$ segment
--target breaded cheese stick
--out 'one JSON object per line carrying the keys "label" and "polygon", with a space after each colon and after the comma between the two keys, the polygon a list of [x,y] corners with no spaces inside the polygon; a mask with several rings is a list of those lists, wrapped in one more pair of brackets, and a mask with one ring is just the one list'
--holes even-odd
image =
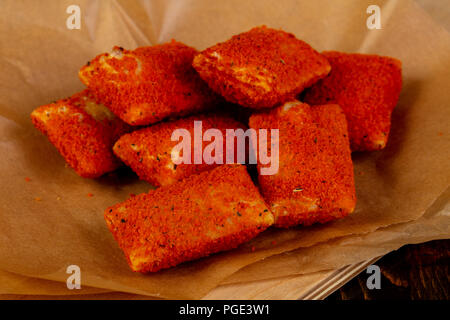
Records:
{"label": "breaded cheese stick", "polygon": [[213,253],[234,248],[257,235],[273,223],[273,218],[256,187],[252,182],[244,165],[223,165],[212,170],[193,175],[180,182],[129,198],[125,202],[114,205],[105,211],[105,218],[107,225],[124,253],[132,270],[140,272],[152,272],[171,267],[183,262],[206,256]]}
{"label": "breaded cheese stick", "polygon": [[99,101],[103,103],[125,122],[132,125],[148,125],[173,116],[182,116],[212,108],[219,99],[200,78],[192,66],[193,57],[197,53],[195,49],[173,40],[172,42],[148,47],[141,47],[131,51],[115,46],[111,54],[105,53],[98,56],[80,69],[79,76],[82,82],[86,84]]}
{"label": "breaded cheese stick", "polygon": [[195,68],[212,89],[220,94],[228,101],[250,108],[268,108],[295,98],[303,89],[311,85],[328,74],[330,70],[330,65],[326,59],[303,41],[296,39],[294,35],[280,30],[276,30],[264,26],[254,28],[249,31],[235,36],[225,42],[217,44],[203,51],[194,58],[193,64]]}
{"label": "breaded cheese stick", "polygon": [[82,177],[94,178],[116,169],[122,163],[113,155],[112,147],[115,141],[123,134],[130,131],[131,127],[120,120],[106,107],[97,103],[87,89],[68,98],[35,109],[31,114],[32,121],[36,128],[46,135],[50,141],[57,149],[71,167]]}
{"label": "breaded cheese stick", "polygon": [[347,118],[351,148],[353,151],[376,150],[383,149],[387,143],[391,122],[391,114],[398,101],[402,85],[401,62],[393,58],[374,55],[360,54],[350,54],[338,52],[323,52],[332,65],[332,71],[328,77],[320,81],[306,92],[304,101],[313,105],[332,103],[340,104],[345,113]]}
{"label": "breaded cheese stick", "polygon": [[[204,161],[203,152],[211,142],[203,142],[201,148],[195,149],[194,137],[196,133],[201,140],[204,134],[209,129],[218,129],[223,136],[222,141],[222,149],[216,156],[222,160],[222,164],[226,163],[227,148],[234,153],[233,159],[236,160],[236,140],[231,146],[227,147],[226,138],[227,134],[226,130],[230,129],[234,130],[240,128],[245,129],[246,126],[236,121],[228,116],[217,114],[208,114],[204,115],[197,115],[167,122],[163,122],[155,125],[132,132],[121,137],[115,144],[113,148],[115,154],[136,173],[143,180],[147,181],[155,186],[161,186],[168,185],[196,173],[214,168],[217,164],[213,163],[209,164]],[[183,163],[177,164],[172,161],[172,155],[176,159],[183,158],[181,150],[174,150],[174,147],[179,144],[179,140],[172,141],[171,138],[176,129],[186,130],[189,134],[189,141],[191,154],[190,163]],[[199,152],[201,163],[196,164],[194,160],[195,152]],[[194,133],[195,122],[197,122],[197,130],[201,132]]]}
{"label": "breaded cheese stick", "polygon": [[[354,210],[356,200],[353,173],[353,167],[349,145],[345,115],[338,105],[326,105],[312,107],[294,100],[268,112],[252,115],[249,122],[251,128],[258,129],[264,128],[279,129],[279,172],[274,175],[259,175],[258,178],[262,195],[268,204],[275,217],[275,225],[279,227],[288,227],[300,224],[305,225],[310,225],[317,222],[322,223],[346,216]],[[262,165],[258,163],[259,173]]]}

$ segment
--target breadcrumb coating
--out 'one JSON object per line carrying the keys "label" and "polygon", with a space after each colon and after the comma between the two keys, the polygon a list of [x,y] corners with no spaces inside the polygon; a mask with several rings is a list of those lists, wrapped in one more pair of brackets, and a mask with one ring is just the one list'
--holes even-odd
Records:
{"label": "breadcrumb coating", "polygon": [[315,105],[335,103],[341,106],[347,117],[351,147],[352,151],[367,151],[383,149],[387,143],[391,122],[391,114],[398,101],[402,85],[401,62],[397,59],[375,55],[359,54],[351,54],[332,51],[322,53],[327,57],[333,69],[328,77],[320,81],[306,92],[304,102]]}
{"label": "breadcrumb coating", "polygon": [[[225,115],[208,114],[206,115],[198,115],[172,121],[160,123],[122,136],[115,144],[113,148],[115,154],[126,164],[133,169],[141,179],[147,181],[155,186],[162,186],[171,184],[176,181],[184,179],[190,175],[214,168],[217,164],[207,164],[203,160],[201,164],[194,164],[194,121],[201,121],[203,134],[207,129],[219,129],[223,135],[223,152],[217,155],[225,162],[227,153],[226,136],[226,129],[233,129],[241,128],[245,130],[246,126]],[[172,150],[180,141],[171,141],[171,136],[176,129],[187,129],[191,136],[191,164],[174,164],[172,160]],[[211,142],[203,142],[202,149],[202,154],[205,149]],[[234,158],[236,161],[236,144],[232,144],[232,150],[234,153]],[[183,156],[180,152],[174,156],[178,158]]]}
{"label": "breadcrumb coating", "polygon": [[249,31],[235,36],[225,42],[217,44],[203,51],[194,58],[193,64],[195,68],[212,89],[220,94],[230,102],[251,108],[268,108],[295,98],[303,89],[310,86],[330,72],[330,66],[327,60],[306,43],[298,39],[292,34],[262,26],[254,28]]}
{"label": "breadcrumb coating", "polygon": [[[311,107],[298,101],[292,101],[270,111],[252,115],[250,119],[250,127],[256,129],[279,129],[279,172],[274,175],[258,175],[261,193],[275,216],[275,225],[279,227],[288,227],[300,224],[307,226],[316,223],[323,223],[346,216],[354,210],[356,201],[353,172],[345,115],[338,105],[327,105]],[[259,172],[262,164],[258,164]]]}
{"label": "breadcrumb coating", "polygon": [[172,42],[148,47],[141,47],[131,51],[115,46],[111,54],[106,53],[99,55],[82,68],[79,73],[80,80],[89,87],[96,98],[112,110],[117,116],[130,125],[148,125],[173,116],[182,116],[210,109],[220,100],[208,87],[198,75],[192,66],[192,61],[197,51],[179,42],[173,41]]}
{"label": "breadcrumb coating", "polygon": [[273,223],[273,217],[264,202],[256,187],[252,182],[244,165],[223,165],[212,170],[193,175],[182,181],[132,197],[122,203],[117,204],[105,210],[105,218],[107,225],[124,253],[132,270],[139,272],[152,272],[171,267],[183,262],[203,257],[216,252],[232,249],[254,237]]}
{"label": "breadcrumb coating", "polygon": [[122,135],[130,131],[131,127],[120,120],[106,107],[97,103],[87,89],[68,98],[35,109],[31,114],[32,121],[36,128],[46,135],[50,141],[58,150],[67,162],[80,176],[90,178],[98,177],[119,167],[121,163],[112,152],[112,147],[115,141]]}

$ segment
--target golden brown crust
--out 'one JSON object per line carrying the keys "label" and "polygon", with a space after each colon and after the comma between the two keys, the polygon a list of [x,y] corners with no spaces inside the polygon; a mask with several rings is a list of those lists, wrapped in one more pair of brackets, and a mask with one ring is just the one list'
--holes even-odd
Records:
{"label": "golden brown crust", "polygon": [[51,104],[42,106],[34,110],[31,115],[32,121],[36,128],[46,135],[50,141],[58,150],[70,166],[82,177],[94,178],[116,169],[121,164],[112,151],[112,147],[115,141],[123,134],[130,131],[130,127],[112,114],[107,108],[97,103],[87,89],[66,99],[60,100]]}
{"label": "golden brown crust", "polygon": [[[338,105],[327,105],[311,107],[306,104],[294,101],[272,110],[250,116],[250,127],[256,129],[279,129],[279,172],[274,175],[259,175],[258,179],[261,191],[276,219],[275,225],[281,227],[289,227],[299,224],[308,225],[318,222],[322,223],[345,216],[354,210],[356,200],[353,173],[353,167],[350,151],[345,116]],[[262,164],[258,164],[259,172]]]}
{"label": "golden brown crust", "polygon": [[125,254],[132,270],[140,272],[152,272],[171,267],[183,262],[199,258],[219,251],[232,249],[255,236],[273,223],[273,218],[257,189],[252,182],[244,165],[223,165],[212,170],[193,175],[180,182],[129,198],[125,202],[114,205],[105,211],[105,218],[107,225]]}
{"label": "golden brown crust", "polygon": [[327,58],[332,66],[332,70],[329,76],[319,82],[306,92],[305,102],[315,105],[330,103],[335,103],[341,106],[347,117],[351,147],[352,151],[379,150],[386,146],[390,129],[390,122],[391,114],[398,101],[402,85],[401,62],[393,58],[374,55],[360,54],[350,54],[332,51],[323,53]]}
{"label": "golden brown crust", "polygon": [[[202,132],[212,128],[221,130],[223,137],[223,148],[224,152],[221,156],[225,164],[227,151],[226,140],[226,129],[232,129],[241,128],[246,129],[244,125],[227,116],[209,114],[211,115],[198,115],[173,121],[160,123],[122,136],[115,144],[113,149],[116,155],[126,164],[133,169],[142,180],[145,180],[155,186],[161,186],[168,185],[176,181],[184,179],[190,175],[214,168],[217,164],[207,164],[203,160],[201,164],[194,164],[194,121],[202,121]],[[188,130],[191,136],[191,164],[174,164],[171,158],[172,149],[180,142],[171,140],[171,136],[176,129],[184,129]],[[203,142],[203,150],[211,142]],[[237,149],[233,148],[235,156]]]}
{"label": "golden brown crust", "polygon": [[203,51],[194,58],[194,66],[201,76],[213,90],[219,93],[228,101],[252,108],[268,108],[292,99],[305,88],[327,75],[330,70],[330,66],[327,60],[306,43],[297,39],[293,35],[280,30],[275,30],[264,26],[255,28],[247,32],[235,36],[226,42],[220,43]]}
{"label": "golden brown crust", "polygon": [[119,117],[124,121],[132,125],[145,125],[154,123],[173,116],[177,117],[210,109],[220,100],[200,78],[192,66],[193,57],[198,52],[194,49],[178,42],[173,41],[169,43],[147,47],[141,47],[131,51],[115,47],[112,54],[105,53],[96,57],[80,70],[79,75],[82,82],[87,85],[97,99],[107,106]]}

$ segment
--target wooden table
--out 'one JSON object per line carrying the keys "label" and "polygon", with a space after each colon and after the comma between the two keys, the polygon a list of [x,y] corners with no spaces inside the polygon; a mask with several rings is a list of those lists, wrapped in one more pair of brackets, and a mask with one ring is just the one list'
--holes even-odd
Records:
{"label": "wooden table", "polygon": [[382,275],[381,286],[381,290],[369,290],[366,285],[366,280],[368,276],[365,271],[327,298],[329,300],[349,300],[353,299],[366,300],[381,300],[379,299],[392,300],[397,299],[406,300],[410,299],[417,300],[441,299],[446,300],[450,299],[450,275],[449,271],[450,259],[450,240],[438,240],[416,245],[408,245],[386,255],[375,264],[380,267]]}

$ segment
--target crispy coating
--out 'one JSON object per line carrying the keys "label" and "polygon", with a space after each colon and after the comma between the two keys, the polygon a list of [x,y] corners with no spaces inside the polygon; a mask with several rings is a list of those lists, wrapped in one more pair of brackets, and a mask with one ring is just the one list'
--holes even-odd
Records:
{"label": "crispy coating", "polygon": [[222,95],[227,101],[251,108],[268,108],[292,99],[305,88],[311,85],[328,74],[330,70],[330,65],[326,59],[303,41],[296,39],[294,35],[280,30],[276,30],[264,26],[255,28],[249,31],[235,36],[226,42],[220,43],[203,51],[194,58],[193,65],[202,77],[212,89]]}
{"label": "crispy coating", "polygon": [[129,198],[125,202],[114,205],[105,211],[105,221],[125,255],[132,270],[140,272],[153,272],[217,252],[234,248],[255,236],[273,223],[273,217],[264,202],[256,187],[252,182],[244,166],[240,165],[223,165],[212,170],[193,175],[180,182]]}
{"label": "crispy coating", "polygon": [[105,53],[96,57],[80,70],[79,75],[82,82],[87,85],[97,99],[107,106],[121,119],[131,125],[145,125],[155,123],[169,117],[176,116],[181,116],[206,110],[212,108],[219,99],[201,79],[193,68],[192,63],[196,50],[181,43],[173,41],[169,43],[147,47],[141,47],[131,51],[115,46],[111,54]]}
{"label": "crispy coating", "polygon": [[[222,164],[226,162],[227,147],[226,142],[226,129],[235,129],[239,128],[246,129],[244,125],[227,116],[223,115],[207,114],[209,115],[197,115],[168,122],[160,123],[122,136],[115,144],[113,149],[115,154],[125,163],[135,171],[142,180],[145,180],[155,186],[162,186],[171,184],[176,181],[184,179],[190,175],[214,168],[217,164],[208,164],[203,161],[199,164],[194,164],[194,121],[201,121],[203,134],[206,130],[213,128],[221,130],[223,137],[223,152],[216,155],[223,159]],[[173,163],[172,158],[173,148],[180,142],[171,140],[172,134],[177,129],[185,129],[190,133],[191,157],[191,164],[182,163],[177,165]],[[229,149],[235,153],[233,159],[236,160],[236,144],[233,144]],[[202,142],[201,154],[211,142]],[[182,157],[181,151],[173,155],[178,159]]]}
{"label": "crispy coating", "polygon": [[[257,129],[279,129],[279,172],[274,175],[258,175],[261,192],[275,217],[275,225],[279,227],[290,227],[298,224],[309,225],[317,222],[322,223],[346,216],[354,210],[356,200],[353,173],[353,167],[349,145],[345,115],[338,105],[327,105],[311,107],[296,100],[268,112],[252,115],[250,119],[250,127]],[[259,172],[262,164],[258,164]]]}
{"label": "crispy coating", "polygon": [[391,114],[398,101],[402,85],[401,62],[394,58],[362,54],[349,54],[338,52],[324,52],[332,67],[332,71],[328,77],[320,81],[306,92],[304,101],[313,105],[332,103],[339,104],[345,112],[348,123],[351,148],[353,151],[376,150],[384,148],[387,142],[391,123]]}
{"label": "crispy coating", "polygon": [[68,98],[35,109],[31,115],[32,122],[39,130],[47,136],[50,141],[58,150],[67,162],[80,176],[90,178],[98,177],[107,172],[113,171],[121,164],[112,151],[113,144],[123,134],[130,131],[131,127],[119,119],[106,107],[97,103],[87,89]]}

